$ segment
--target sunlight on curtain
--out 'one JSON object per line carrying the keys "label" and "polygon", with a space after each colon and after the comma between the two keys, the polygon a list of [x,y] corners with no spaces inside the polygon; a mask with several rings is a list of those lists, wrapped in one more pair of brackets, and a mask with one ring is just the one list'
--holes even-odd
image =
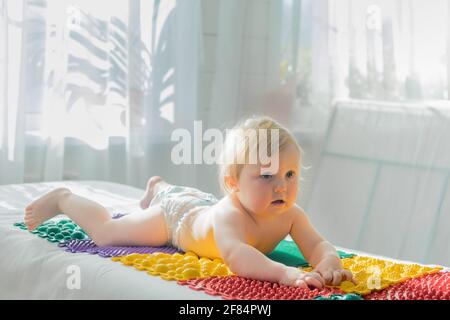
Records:
{"label": "sunlight on curtain", "polygon": [[[159,166],[170,158],[170,132],[175,127],[191,127],[197,111],[197,91],[200,15],[199,0],[189,2],[132,0],[119,2],[76,0],[46,1],[42,0],[12,1],[2,0],[2,46],[1,65],[6,76],[2,81],[1,137],[2,173],[0,183],[71,179],[100,179],[120,182],[143,187],[150,175],[157,174],[180,179],[181,183],[195,183],[195,175],[179,166]],[[8,166],[19,166],[14,172]],[[21,35],[26,41],[20,41]]]}
{"label": "sunlight on curtain", "polygon": [[[338,83],[336,94],[339,98],[351,97],[356,98],[396,100],[427,99],[444,99],[448,98],[447,87],[448,60],[447,55],[448,37],[447,17],[449,8],[447,0],[435,0],[432,5],[422,1],[410,0],[384,1],[359,1],[345,0],[343,1],[329,1],[330,9],[330,42],[336,54],[330,57],[339,69],[334,72],[334,82]],[[349,87],[346,93],[344,86]]]}
{"label": "sunlight on curtain", "polygon": [[337,98],[377,99],[394,101],[421,99],[446,99],[448,95],[448,46],[449,40],[447,19],[449,8],[448,2],[444,0],[434,1],[432,5],[420,0],[399,0],[395,1],[379,0],[372,1],[334,0],[283,0],[283,6],[282,37],[282,50],[281,65],[284,78],[295,77],[296,97],[300,106],[317,105],[329,106],[332,99]]}
{"label": "sunlight on curtain", "polygon": [[128,8],[126,4],[104,7],[102,3],[78,0],[79,1],[56,1],[48,2],[46,10],[47,35],[45,80],[46,84],[45,100],[42,125],[44,137],[55,141],[61,146],[65,137],[76,138],[96,149],[102,150],[108,147],[110,136],[126,136],[126,126],[121,118],[126,111],[127,99],[126,87],[128,63],[126,59],[127,43],[126,25],[128,18]]}
{"label": "sunlight on curtain", "polygon": [[[20,82],[22,53],[20,49],[22,42],[23,31],[20,26],[23,20],[23,1],[18,1],[8,7],[8,16],[13,22],[7,32],[7,37],[10,45],[7,46],[8,50],[7,56],[10,57],[7,62],[9,68],[15,72],[8,72],[8,88],[7,97],[8,131],[7,135],[9,148],[8,153],[8,161],[16,161],[15,157],[17,156],[17,144],[21,143],[17,140],[17,126],[20,121],[22,109],[22,107],[17,108],[21,103],[19,91],[20,89]],[[13,42],[17,42],[19,44],[13,44]]]}

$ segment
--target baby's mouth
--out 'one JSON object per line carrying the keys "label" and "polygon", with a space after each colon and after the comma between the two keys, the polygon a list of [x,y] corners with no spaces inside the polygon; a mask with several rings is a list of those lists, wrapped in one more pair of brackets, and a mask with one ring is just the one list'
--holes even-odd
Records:
{"label": "baby's mouth", "polygon": [[285,201],[280,199],[278,200],[276,200],[272,201],[272,204],[278,206],[284,205],[285,203]]}

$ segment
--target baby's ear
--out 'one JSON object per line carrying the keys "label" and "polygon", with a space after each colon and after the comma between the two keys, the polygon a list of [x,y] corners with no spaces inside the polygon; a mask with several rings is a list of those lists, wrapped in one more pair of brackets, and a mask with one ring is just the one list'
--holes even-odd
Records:
{"label": "baby's ear", "polygon": [[227,188],[233,192],[235,192],[239,191],[237,180],[234,177],[230,176],[225,176],[224,178],[224,182]]}

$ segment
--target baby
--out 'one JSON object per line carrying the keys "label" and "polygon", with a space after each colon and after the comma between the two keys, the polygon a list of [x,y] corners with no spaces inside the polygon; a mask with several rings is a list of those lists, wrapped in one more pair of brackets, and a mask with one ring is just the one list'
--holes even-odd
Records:
{"label": "baby", "polygon": [[[171,185],[158,176],[149,179],[146,191],[140,203],[142,210],[118,219],[112,219],[110,214],[102,205],[77,195],[65,188],[58,188],[44,195],[26,207],[25,222],[30,231],[42,223],[60,213],[65,214],[85,230],[98,246],[159,246],[169,244],[186,251],[192,251],[201,256],[223,259],[233,273],[245,277],[305,288],[312,287],[321,288],[325,285],[337,285],[346,280],[355,282],[351,272],[344,270],[335,248],[318,234],[301,207],[296,204],[301,160],[301,148],[288,130],[269,117],[253,117],[237,124],[226,137],[222,157],[233,161],[222,161],[219,177],[225,196],[220,200],[195,188]],[[313,272],[306,273],[297,268],[284,265],[266,257],[287,234],[291,236],[307,260],[314,268]],[[263,161],[247,161],[250,153],[261,148],[261,129],[267,132],[267,149],[271,159],[277,159],[277,170],[271,170]],[[272,152],[273,147],[270,143],[273,130],[278,132],[278,148]],[[250,130],[256,133],[257,140],[248,139]],[[244,139],[238,137],[237,132],[244,133]],[[235,161],[244,156],[246,161]]]}

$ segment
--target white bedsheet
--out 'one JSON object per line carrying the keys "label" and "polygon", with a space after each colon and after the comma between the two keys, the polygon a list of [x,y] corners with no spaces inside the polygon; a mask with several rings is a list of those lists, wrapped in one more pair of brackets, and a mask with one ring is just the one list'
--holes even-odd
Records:
{"label": "white bedsheet", "polygon": [[[44,239],[13,226],[13,223],[23,221],[23,211],[28,203],[45,192],[59,186],[67,186],[73,191],[89,198],[100,202],[112,212],[131,212],[138,209],[137,201],[142,194],[143,190],[124,185],[107,182],[94,181],[72,182],[35,183],[14,185],[0,185],[0,299],[190,299],[221,299],[216,297],[178,285],[174,282],[165,281],[108,259],[86,253],[69,253]],[[74,272],[71,266],[79,267],[80,275],[80,289],[69,289]]]}

